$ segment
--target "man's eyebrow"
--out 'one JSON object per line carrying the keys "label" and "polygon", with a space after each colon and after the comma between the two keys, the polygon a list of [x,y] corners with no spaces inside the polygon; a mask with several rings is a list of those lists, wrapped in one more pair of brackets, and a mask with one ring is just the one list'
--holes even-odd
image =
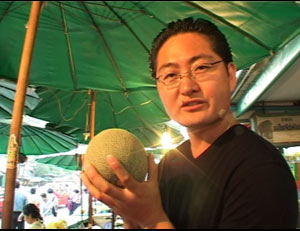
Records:
{"label": "man's eyebrow", "polygon": [[191,64],[196,61],[200,59],[209,59],[209,61],[214,59],[215,58],[211,55],[205,54],[199,54],[201,55],[194,56],[189,60],[189,64]]}
{"label": "man's eyebrow", "polygon": [[170,63],[163,64],[158,70],[158,72],[165,68],[172,67],[179,67],[179,65],[175,63],[169,62]]}
{"label": "man's eyebrow", "polygon": [[[194,56],[188,61],[190,65],[191,64],[196,61],[200,59],[206,59],[213,60],[214,58],[214,56],[206,54],[199,54],[201,55]],[[180,66],[176,63],[168,62],[170,63],[163,64],[158,70],[158,72],[165,68],[171,67],[175,67],[177,68]]]}

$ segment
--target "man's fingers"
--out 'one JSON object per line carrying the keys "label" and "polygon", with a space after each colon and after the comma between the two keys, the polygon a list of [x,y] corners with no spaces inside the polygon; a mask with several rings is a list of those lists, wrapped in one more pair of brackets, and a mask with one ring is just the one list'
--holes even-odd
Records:
{"label": "man's fingers", "polygon": [[136,180],[131,176],[130,175],[122,165],[114,156],[110,155],[108,155],[107,158],[107,162],[112,169],[115,174],[118,178],[122,186],[126,187],[127,189],[131,190],[135,188],[137,184]]}
{"label": "man's fingers", "polygon": [[120,198],[121,195],[120,188],[117,187],[111,184],[102,177],[97,171],[93,165],[89,164],[84,166],[85,172],[85,173],[89,179],[90,182],[94,182],[92,183],[95,188],[108,195],[116,198]]}
{"label": "man's fingers", "polygon": [[113,207],[114,205],[113,200],[107,195],[96,188],[91,182],[86,174],[87,173],[82,172],[80,176],[83,182],[86,186],[91,195],[97,199],[98,200],[104,203],[110,207]]}

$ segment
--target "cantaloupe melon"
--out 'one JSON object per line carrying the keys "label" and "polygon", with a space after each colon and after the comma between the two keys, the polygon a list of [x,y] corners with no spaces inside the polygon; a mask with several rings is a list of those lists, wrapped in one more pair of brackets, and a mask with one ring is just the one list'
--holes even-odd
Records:
{"label": "cantaloupe melon", "polygon": [[145,150],[144,146],[140,140],[135,136],[131,133],[123,129],[116,129],[114,128],[105,130],[96,135],[90,142],[84,160],[85,163],[91,163],[106,180],[113,184],[117,185],[118,179],[115,175],[112,170],[107,163],[106,158],[107,155],[112,155],[116,157],[122,164],[132,177],[134,177],[138,182],[143,182],[148,171],[148,159]]}

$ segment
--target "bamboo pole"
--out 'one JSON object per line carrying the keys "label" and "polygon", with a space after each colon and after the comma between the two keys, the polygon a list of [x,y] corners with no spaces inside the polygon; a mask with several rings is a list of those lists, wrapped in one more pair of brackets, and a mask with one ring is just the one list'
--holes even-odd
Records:
{"label": "bamboo pole", "polygon": [[33,1],[32,4],[28,23],[27,28],[19,70],[17,87],[16,92],[15,101],[13,109],[12,121],[10,131],[10,136],[8,145],[7,156],[6,178],[4,200],[3,206],[2,223],[2,229],[12,229],[12,218],[14,202],[15,190],[17,167],[20,144],[21,134],[21,130],[24,108],[26,92],[27,87],[33,51],[36,34],[42,3],[41,1]]}
{"label": "bamboo pole", "polygon": [[[96,106],[96,92],[92,91],[91,94],[91,99],[90,116],[90,141],[95,135],[95,124]],[[92,229],[93,223],[93,207],[92,202],[93,198],[90,193],[89,196],[89,209],[88,213],[89,217],[88,226],[89,229]]]}

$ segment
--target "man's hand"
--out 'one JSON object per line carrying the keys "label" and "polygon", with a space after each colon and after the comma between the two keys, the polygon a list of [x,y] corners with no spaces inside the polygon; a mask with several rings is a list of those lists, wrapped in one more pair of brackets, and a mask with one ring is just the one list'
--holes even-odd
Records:
{"label": "man's hand", "polygon": [[125,169],[115,157],[111,156],[107,156],[107,162],[115,174],[117,176],[122,187],[118,187],[107,182],[97,171],[92,165],[85,165],[84,167],[85,171],[81,173],[81,177],[92,196],[101,201],[111,208],[126,221],[130,221],[130,224],[134,224],[144,228],[154,228],[161,223],[168,224],[168,228],[172,228],[172,227],[162,207],[158,183],[158,168],[154,161],[154,157],[151,153],[148,157],[149,169],[149,181],[140,183],[136,181]]}

